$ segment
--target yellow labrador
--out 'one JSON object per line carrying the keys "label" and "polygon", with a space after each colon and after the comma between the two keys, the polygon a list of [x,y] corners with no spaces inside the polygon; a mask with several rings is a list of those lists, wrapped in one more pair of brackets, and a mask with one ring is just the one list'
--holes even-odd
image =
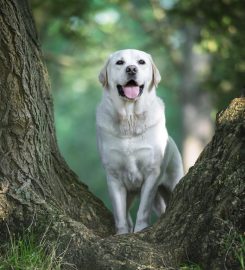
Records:
{"label": "yellow labrador", "polygon": [[[97,140],[99,152],[107,175],[107,183],[112,205],[117,234],[140,231],[149,226],[152,208],[159,217],[164,212],[170,194],[183,175],[182,159],[174,141],[169,136],[165,124],[164,104],[156,95],[156,88],[161,78],[158,70],[149,54],[138,50],[128,49],[115,52],[109,58],[100,73],[99,79],[104,88],[103,96],[101,102],[98,106],[96,116]],[[135,225],[134,227],[129,211],[131,202],[138,193],[141,197]]]}

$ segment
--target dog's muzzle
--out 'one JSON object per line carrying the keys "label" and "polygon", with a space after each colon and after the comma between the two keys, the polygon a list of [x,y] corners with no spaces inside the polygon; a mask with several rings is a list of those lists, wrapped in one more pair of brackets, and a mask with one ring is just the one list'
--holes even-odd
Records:
{"label": "dog's muzzle", "polygon": [[134,100],[139,97],[143,93],[144,85],[138,85],[136,81],[132,80],[129,80],[126,85],[123,86],[118,84],[117,87],[119,95],[123,97],[133,101]]}

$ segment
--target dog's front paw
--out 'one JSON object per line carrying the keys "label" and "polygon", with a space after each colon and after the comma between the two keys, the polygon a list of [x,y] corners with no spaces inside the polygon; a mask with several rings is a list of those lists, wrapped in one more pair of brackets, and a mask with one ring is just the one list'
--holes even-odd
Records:
{"label": "dog's front paw", "polygon": [[122,228],[117,228],[116,230],[116,234],[119,235],[120,234],[124,234],[129,233],[129,228],[127,227],[120,227]]}
{"label": "dog's front paw", "polygon": [[142,221],[144,222],[137,222],[134,229],[134,232],[138,232],[141,231],[149,226],[149,224],[150,223],[146,222]]}

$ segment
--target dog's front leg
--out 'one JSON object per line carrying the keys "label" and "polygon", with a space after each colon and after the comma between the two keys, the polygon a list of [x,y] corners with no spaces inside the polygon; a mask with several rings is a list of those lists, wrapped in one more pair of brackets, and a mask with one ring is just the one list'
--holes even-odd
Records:
{"label": "dog's front leg", "polygon": [[150,222],[150,218],[153,202],[157,191],[158,185],[158,180],[159,172],[154,172],[148,176],[141,189],[140,202],[135,225],[134,232],[136,232],[140,231],[149,226]]}
{"label": "dog's front leg", "polygon": [[128,233],[129,231],[128,223],[127,219],[126,210],[126,189],[125,187],[119,180],[112,176],[108,176],[107,179],[108,188],[111,201],[113,209],[114,219],[115,223],[116,231],[117,234],[121,234]]}

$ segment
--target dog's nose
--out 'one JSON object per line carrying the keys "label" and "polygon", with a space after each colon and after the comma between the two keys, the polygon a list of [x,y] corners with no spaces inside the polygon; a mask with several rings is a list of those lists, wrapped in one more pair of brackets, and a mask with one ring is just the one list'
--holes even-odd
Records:
{"label": "dog's nose", "polygon": [[130,75],[135,75],[136,74],[138,70],[136,66],[134,65],[130,65],[126,67],[126,73]]}

